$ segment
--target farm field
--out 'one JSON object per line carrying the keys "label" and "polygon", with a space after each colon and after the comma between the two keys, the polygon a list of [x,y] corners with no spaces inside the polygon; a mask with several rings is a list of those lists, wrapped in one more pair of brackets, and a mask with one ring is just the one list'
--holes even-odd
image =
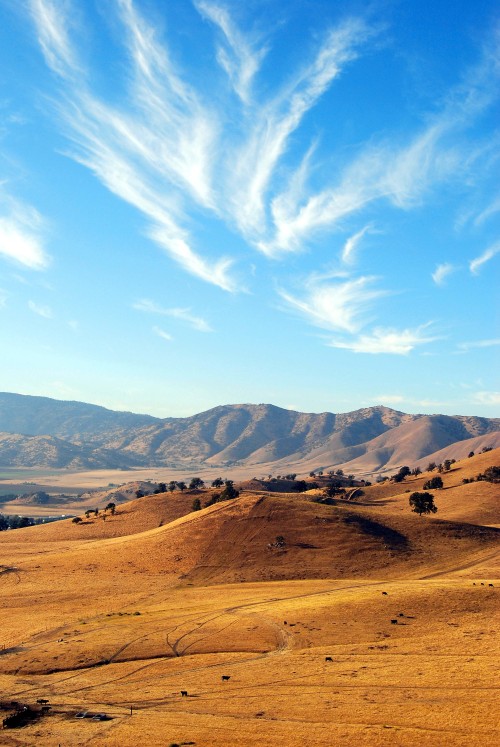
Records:
{"label": "farm field", "polygon": [[[496,714],[499,693],[498,648],[500,530],[490,521],[498,486],[484,482],[462,485],[462,477],[498,460],[497,452],[458,462],[445,478],[445,490],[435,492],[438,514],[419,517],[409,511],[407,488],[419,487],[426,474],[401,485],[372,486],[358,505],[340,500],[333,506],[313,502],[306,496],[243,493],[239,498],[191,513],[189,496],[159,494],[119,505],[115,514],[0,533],[0,698],[6,716],[13,701],[39,710],[38,700],[48,700],[51,711],[19,728],[3,729],[0,742],[5,746],[102,745],[258,745],[498,745],[500,728]],[[92,719],[91,714],[106,714],[107,720]]]}

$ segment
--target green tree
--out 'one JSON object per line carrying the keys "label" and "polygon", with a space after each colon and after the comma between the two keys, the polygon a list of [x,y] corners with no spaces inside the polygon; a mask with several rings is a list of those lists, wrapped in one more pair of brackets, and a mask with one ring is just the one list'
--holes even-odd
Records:
{"label": "green tree", "polygon": [[500,483],[500,466],[491,466],[486,469],[483,474],[484,480],[494,483]]}
{"label": "green tree", "polygon": [[423,485],[423,489],[425,490],[442,489],[443,487],[443,481],[441,477],[439,476],[435,476],[429,480]]}
{"label": "green tree", "polygon": [[200,499],[197,497],[193,499],[192,506],[192,511],[198,511],[202,508]]}
{"label": "green tree", "polygon": [[212,487],[218,488],[223,486],[224,482],[220,476],[212,481]]}
{"label": "green tree", "polygon": [[74,517],[71,522],[77,524],[81,522],[83,520],[79,517]]}
{"label": "green tree", "polygon": [[182,481],[175,483],[177,484],[177,488],[182,492],[187,488],[186,483]]}
{"label": "green tree", "polygon": [[190,482],[189,485],[189,490],[203,488],[205,483],[204,482],[200,477],[193,477]]}
{"label": "green tree", "polygon": [[176,482],[172,480],[172,481],[169,482],[168,487],[168,488],[170,492],[174,492],[176,488]]}
{"label": "green tree", "polygon": [[110,510],[110,512],[113,516],[115,513],[116,509],[116,505],[114,502],[110,502],[106,505],[105,510],[106,511]]}
{"label": "green tree", "polygon": [[221,501],[230,500],[239,497],[239,491],[234,488],[233,480],[225,480],[225,487],[221,494],[220,499]]}
{"label": "green tree", "polygon": [[397,483],[403,482],[407,476],[411,475],[411,471],[409,467],[405,465],[401,467],[399,471],[392,477],[393,481]]}
{"label": "green tree", "polygon": [[433,495],[427,492],[413,492],[409,498],[409,502],[412,511],[417,513],[420,515],[430,513],[437,513],[437,508],[434,503],[434,499]]}

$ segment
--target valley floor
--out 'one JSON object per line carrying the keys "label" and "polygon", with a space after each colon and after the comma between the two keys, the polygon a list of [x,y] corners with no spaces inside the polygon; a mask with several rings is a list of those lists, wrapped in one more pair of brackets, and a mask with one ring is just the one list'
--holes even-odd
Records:
{"label": "valley floor", "polygon": [[[3,700],[34,705],[39,698],[50,700],[50,714],[21,729],[4,729],[0,738],[1,745],[73,746],[80,745],[118,746],[192,744],[201,747],[263,745],[427,745],[499,745],[500,731],[495,713],[498,702],[498,654],[494,626],[500,582],[457,576],[430,579],[289,581],[200,587],[178,585],[169,588],[162,576],[93,578],[90,570],[44,592],[22,574],[2,572],[2,635],[6,648],[0,657],[0,687]],[[108,714],[108,722],[74,718],[81,711]]]}

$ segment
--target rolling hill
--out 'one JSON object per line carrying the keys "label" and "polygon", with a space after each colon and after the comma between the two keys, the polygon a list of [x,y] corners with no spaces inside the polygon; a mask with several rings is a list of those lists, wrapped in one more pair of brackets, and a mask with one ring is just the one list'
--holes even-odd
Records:
{"label": "rolling hill", "polygon": [[[2,589],[0,669],[0,711],[34,714],[27,724],[1,732],[5,747],[51,747],[55,744],[134,747],[143,743],[157,747],[193,744],[222,747],[285,744],[289,747],[357,744],[363,747],[495,747],[500,733],[493,715],[499,691],[495,621],[498,605],[500,530],[490,521],[499,486],[486,482],[462,483],[498,461],[498,449],[459,461],[443,474],[444,488],[436,493],[437,515],[417,516],[409,510],[407,490],[419,489],[429,474],[368,487],[358,502],[338,499],[333,506],[315,502],[314,496],[244,492],[236,499],[191,512],[192,494],[157,494],[118,505],[115,514],[93,516],[77,525],[70,520],[44,526],[0,532],[0,584]],[[198,493],[205,503],[210,491]]]}

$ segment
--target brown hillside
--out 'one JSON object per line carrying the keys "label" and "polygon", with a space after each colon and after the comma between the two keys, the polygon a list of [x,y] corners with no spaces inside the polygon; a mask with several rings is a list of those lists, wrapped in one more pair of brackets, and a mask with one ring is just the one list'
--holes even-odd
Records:
{"label": "brown hillside", "polygon": [[[442,521],[441,496],[449,496],[456,506],[471,506],[477,483],[461,486],[461,476],[483,470],[498,455],[490,453],[467,460],[445,475],[447,487],[438,497],[440,509],[436,517],[418,517],[409,511],[407,494],[381,494],[395,485],[372,486],[358,503],[340,501],[334,506],[313,503],[307,496],[251,494],[183,516],[194,495],[151,495],[117,507],[116,515],[81,526],[65,521],[46,526],[0,533],[1,636],[0,665],[0,707],[6,715],[14,701],[38,709],[37,699],[50,700],[51,711],[20,729],[4,729],[0,742],[7,747],[80,747],[125,747],[193,744],[205,747],[253,747],[257,745],[395,747],[497,747],[500,734],[494,715],[500,685],[495,620],[498,607],[500,530],[461,521]],[[81,713],[107,713],[107,722],[74,717]]]}

